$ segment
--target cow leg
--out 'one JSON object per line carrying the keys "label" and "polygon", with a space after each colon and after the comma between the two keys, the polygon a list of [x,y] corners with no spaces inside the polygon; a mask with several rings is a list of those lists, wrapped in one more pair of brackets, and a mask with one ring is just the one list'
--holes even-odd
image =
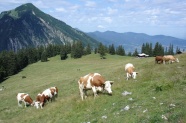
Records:
{"label": "cow leg", "polygon": [[165,64],[165,60],[163,60],[163,64]]}
{"label": "cow leg", "polygon": [[80,94],[80,95],[82,99],[83,102],[84,89],[79,86]]}
{"label": "cow leg", "polygon": [[85,95],[85,99],[86,99],[88,95],[87,94],[87,90],[84,89],[83,91],[83,95]]}
{"label": "cow leg", "polygon": [[128,81],[129,77],[129,73],[127,73],[127,78],[126,78]]}
{"label": "cow leg", "polygon": [[18,101],[18,106],[21,107],[22,107],[21,102],[22,101]]}
{"label": "cow leg", "polygon": [[25,108],[28,107],[26,106],[26,102],[24,100]]}
{"label": "cow leg", "polygon": [[97,95],[96,87],[92,87],[92,90],[94,94],[94,100]]}
{"label": "cow leg", "polygon": [[44,102],[40,103],[40,106],[42,110],[43,108],[43,103]]}

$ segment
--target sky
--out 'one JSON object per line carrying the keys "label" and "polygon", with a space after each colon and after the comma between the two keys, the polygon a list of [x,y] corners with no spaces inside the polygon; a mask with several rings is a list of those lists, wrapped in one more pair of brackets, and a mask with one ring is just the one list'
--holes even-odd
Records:
{"label": "sky", "polygon": [[0,12],[11,10],[23,4],[27,3],[31,3],[44,12],[64,22],[74,28],[77,28],[84,32],[91,32],[98,31],[102,32],[107,31],[114,31],[120,33],[130,32],[143,33],[150,35],[164,35],[171,36],[179,38],[186,39],[186,0],[0,0]]}

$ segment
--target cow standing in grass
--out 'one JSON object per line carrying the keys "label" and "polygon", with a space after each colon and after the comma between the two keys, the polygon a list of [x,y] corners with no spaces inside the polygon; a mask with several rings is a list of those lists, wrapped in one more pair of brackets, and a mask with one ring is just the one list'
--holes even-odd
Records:
{"label": "cow standing in grass", "polygon": [[43,107],[48,100],[48,103],[51,99],[51,101],[55,100],[55,99],[58,95],[58,88],[56,87],[51,87],[45,90],[41,93],[38,94],[36,98],[36,101],[40,102],[40,107],[43,108]]}
{"label": "cow standing in grass", "polygon": [[105,79],[98,73],[91,73],[84,76],[85,77],[80,77],[79,81],[78,81],[80,93],[82,100],[84,99],[84,94],[86,99],[87,95],[87,90],[91,90],[91,88],[94,94],[94,99],[97,95],[97,91],[100,91],[105,90],[109,93],[108,94],[112,95],[111,85],[113,84],[113,81],[105,81]]}
{"label": "cow standing in grass", "polygon": [[158,63],[160,64],[163,63],[163,56],[156,56],[155,59],[155,63],[159,64]]}
{"label": "cow standing in grass", "polygon": [[136,79],[136,77],[138,73],[139,72],[134,72],[134,68],[133,64],[129,63],[125,65],[125,70],[127,73],[127,80],[131,77],[134,79]]}
{"label": "cow standing in grass", "polygon": [[39,102],[35,101],[33,101],[31,97],[30,98],[29,94],[25,93],[18,93],[17,96],[18,106],[22,106],[21,103],[23,102],[26,108],[27,106],[28,105],[35,106],[38,110],[39,106]]}
{"label": "cow standing in grass", "polygon": [[175,62],[179,62],[178,58],[176,58],[172,55],[167,55],[163,56],[163,63],[166,64],[164,63],[169,62],[169,64]]}

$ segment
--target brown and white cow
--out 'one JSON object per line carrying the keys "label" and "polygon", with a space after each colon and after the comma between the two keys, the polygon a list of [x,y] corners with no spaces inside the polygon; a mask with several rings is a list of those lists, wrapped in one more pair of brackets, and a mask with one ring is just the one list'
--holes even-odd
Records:
{"label": "brown and white cow", "polygon": [[36,101],[40,102],[40,106],[42,109],[44,105],[48,100],[48,103],[50,99],[51,101],[54,100],[55,100],[55,99],[58,95],[58,88],[56,87],[51,87],[45,90],[41,93],[38,94],[36,98]]}
{"label": "brown and white cow", "polygon": [[82,100],[84,99],[84,94],[86,99],[87,95],[86,91],[88,90],[91,90],[91,88],[94,94],[94,99],[97,95],[97,91],[99,91],[106,90],[111,96],[112,94],[111,86],[113,83],[113,81],[105,81],[105,79],[98,73],[90,73],[84,76],[85,77],[80,77],[79,81],[78,81],[80,93]]}
{"label": "brown and white cow", "polygon": [[156,56],[155,59],[155,63],[159,64],[158,63],[160,64],[163,63],[163,56]]}
{"label": "brown and white cow", "polygon": [[127,80],[131,77],[134,79],[136,79],[136,77],[138,73],[139,72],[134,72],[134,68],[133,64],[129,63],[128,62],[125,66],[125,70],[127,73]]}
{"label": "brown and white cow", "polygon": [[164,63],[169,62],[169,64],[175,62],[179,62],[178,58],[176,58],[172,55],[167,55],[163,56],[163,63],[166,64]]}
{"label": "brown and white cow", "polygon": [[35,101],[33,101],[31,97],[30,98],[29,94],[25,93],[18,93],[17,96],[18,106],[23,106],[21,104],[23,101],[26,108],[27,106],[28,105],[35,106],[38,110],[39,106],[39,102]]}
{"label": "brown and white cow", "polygon": [[54,92],[54,98],[57,98],[58,96],[58,88],[56,87],[50,87],[51,91],[53,90]]}
{"label": "brown and white cow", "polygon": [[42,110],[45,103],[46,103],[46,99],[44,94],[40,93],[39,93],[36,98],[36,101],[40,102],[40,106]]}

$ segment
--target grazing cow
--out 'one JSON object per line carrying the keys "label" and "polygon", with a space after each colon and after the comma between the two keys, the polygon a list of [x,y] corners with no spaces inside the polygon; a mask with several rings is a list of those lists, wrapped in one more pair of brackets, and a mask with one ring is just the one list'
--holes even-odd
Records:
{"label": "grazing cow", "polygon": [[43,107],[46,101],[45,96],[44,94],[40,93],[39,93],[36,98],[36,101],[40,102],[40,106],[42,110],[43,108]]}
{"label": "grazing cow", "polygon": [[134,72],[134,68],[133,64],[129,63],[125,65],[125,70],[127,73],[127,79],[128,81],[129,77],[133,77],[131,78],[136,79],[136,77],[138,73],[139,72]]}
{"label": "grazing cow", "polygon": [[49,102],[50,99],[51,101],[55,99],[56,96],[57,98],[58,94],[58,88],[56,87],[51,87],[45,90],[41,93],[38,94],[36,98],[36,101],[40,102],[40,107],[43,108],[43,107],[47,100]]}
{"label": "grazing cow", "polygon": [[54,92],[54,98],[57,98],[58,96],[58,88],[56,87],[50,87],[51,91],[53,90]]}
{"label": "grazing cow", "polygon": [[172,55],[167,55],[163,56],[163,63],[166,64],[164,63],[169,62],[169,64],[175,62],[179,62],[178,58],[176,58]]}
{"label": "grazing cow", "polygon": [[28,105],[35,106],[38,110],[39,106],[39,102],[35,101],[33,101],[31,97],[30,98],[29,94],[23,93],[18,93],[17,96],[18,106],[22,106],[21,103],[24,102],[26,108],[27,106]]}
{"label": "grazing cow", "polygon": [[85,77],[80,77],[79,81],[78,81],[80,93],[82,100],[84,99],[84,94],[86,99],[87,95],[86,91],[92,89],[92,90],[94,94],[94,99],[97,95],[97,91],[101,91],[106,90],[111,96],[112,94],[111,86],[113,83],[113,81],[105,81],[105,79],[98,73],[91,73],[84,76]]}
{"label": "grazing cow", "polygon": [[163,56],[156,56],[155,59],[155,63],[160,63],[158,64],[163,63]]}

